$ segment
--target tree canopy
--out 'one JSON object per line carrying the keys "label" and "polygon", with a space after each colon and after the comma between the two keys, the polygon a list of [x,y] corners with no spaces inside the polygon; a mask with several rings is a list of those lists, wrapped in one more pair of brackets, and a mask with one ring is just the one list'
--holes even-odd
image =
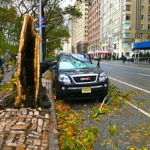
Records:
{"label": "tree canopy", "polygon": [[[18,47],[19,40],[22,23],[23,18],[25,14],[29,14],[30,15],[34,18],[38,20],[39,13],[39,4],[37,0],[1,0],[0,5],[0,40],[5,42],[0,42],[0,49],[3,49],[10,46]],[[42,15],[45,19],[45,21],[46,27],[42,29],[42,34],[43,50],[46,51],[46,46],[50,47],[48,49],[50,50],[61,47],[61,38],[65,38],[66,36],[66,40],[69,36],[69,33],[67,29],[64,25],[65,20],[64,17],[66,15],[70,15],[70,17],[80,17],[82,16],[81,12],[74,7],[75,6],[70,6],[70,5],[64,8],[61,7],[62,0],[42,0]],[[50,39],[58,39],[53,41]],[[51,41],[47,43],[46,41]]]}

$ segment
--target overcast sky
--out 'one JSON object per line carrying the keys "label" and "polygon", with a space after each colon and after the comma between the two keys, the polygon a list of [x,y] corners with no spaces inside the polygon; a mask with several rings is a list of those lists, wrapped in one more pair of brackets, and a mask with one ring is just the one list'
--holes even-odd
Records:
{"label": "overcast sky", "polygon": [[73,5],[76,0],[64,0],[60,3],[63,8],[69,5]]}

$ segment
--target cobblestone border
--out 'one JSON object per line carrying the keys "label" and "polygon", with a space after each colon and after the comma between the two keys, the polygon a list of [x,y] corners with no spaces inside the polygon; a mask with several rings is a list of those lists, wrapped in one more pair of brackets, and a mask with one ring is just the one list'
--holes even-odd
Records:
{"label": "cobblestone border", "polygon": [[52,81],[49,79],[42,78],[43,87],[44,86],[45,86],[49,94],[49,99],[51,103],[50,114],[50,118],[51,122],[50,123],[50,128],[49,139],[50,149],[48,150],[59,150],[59,144],[58,137],[57,124],[57,120],[56,116],[55,105],[53,95],[52,85]]}

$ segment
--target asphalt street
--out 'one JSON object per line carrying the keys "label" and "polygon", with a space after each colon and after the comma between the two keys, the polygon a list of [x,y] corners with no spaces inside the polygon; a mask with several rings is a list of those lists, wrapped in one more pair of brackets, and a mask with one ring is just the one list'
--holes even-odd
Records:
{"label": "asphalt street", "polygon": [[[129,91],[131,94],[131,99],[129,102],[127,101],[117,109],[112,110],[111,113],[107,113],[99,116],[100,122],[91,120],[89,116],[93,108],[100,104],[95,101],[90,101],[74,103],[70,103],[71,107],[76,110],[80,111],[84,111],[84,120],[86,120],[86,126],[95,126],[99,128],[99,133],[98,137],[94,146],[94,150],[111,150],[115,148],[115,146],[117,150],[125,150],[132,149],[137,150],[150,149],[150,137],[149,139],[150,131],[150,108],[149,110],[150,102],[150,64],[145,64],[127,63],[123,64],[122,61],[101,61],[100,65],[103,70],[107,72],[107,73],[110,78],[110,83],[116,85],[120,90],[125,91]],[[109,135],[108,127],[110,126],[110,122],[117,126],[117,134],[113,136]],[[113,102],[108,105],[110,105],[114,102]]]}

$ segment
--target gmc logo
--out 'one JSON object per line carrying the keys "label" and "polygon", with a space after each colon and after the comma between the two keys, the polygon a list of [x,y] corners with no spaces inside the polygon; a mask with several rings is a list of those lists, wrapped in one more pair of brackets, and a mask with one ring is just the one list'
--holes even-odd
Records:
{"label": "gmc logo", "polygon": [[89,81],[90,79],[90,77],[84,77],[80,78],[80,81]]}

